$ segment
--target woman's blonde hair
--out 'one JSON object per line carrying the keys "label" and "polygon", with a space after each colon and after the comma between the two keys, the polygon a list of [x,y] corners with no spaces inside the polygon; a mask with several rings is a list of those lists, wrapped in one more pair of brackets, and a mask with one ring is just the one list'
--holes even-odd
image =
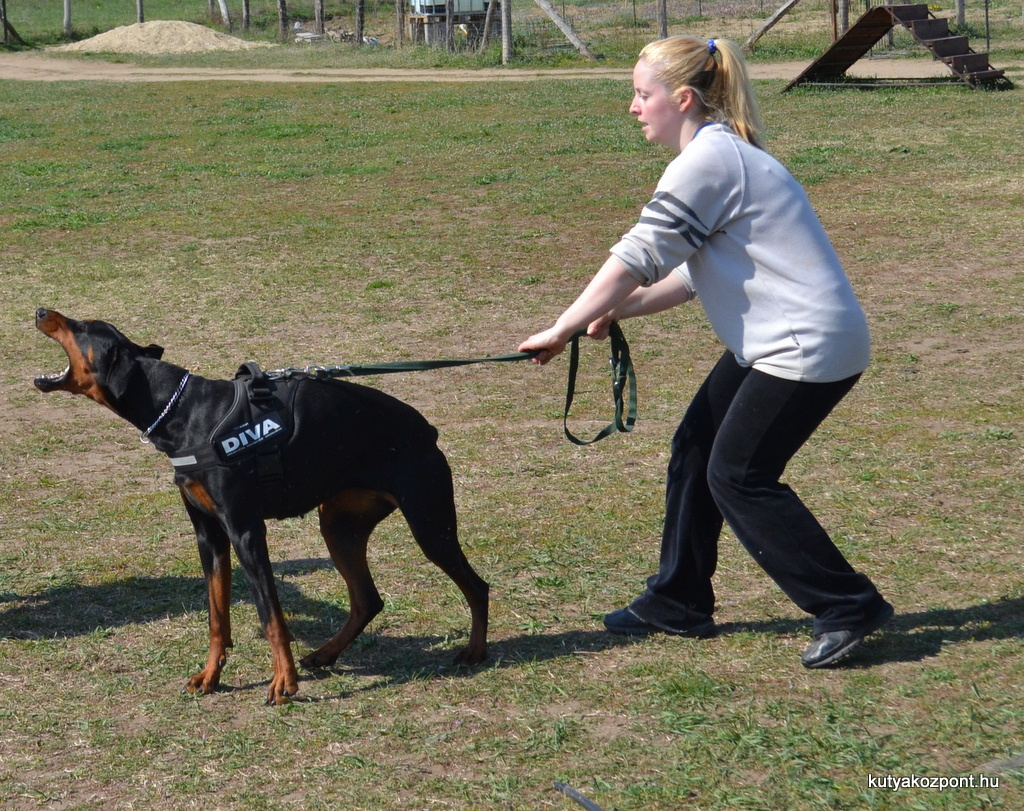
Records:
{"label": "woman's blonde hair", "polygon": [[738,135],[749,143],[763,149],[763,127],[744,58],[739,48],[732,41],[715,39],[705,40],[694,36],[678,35],[651,42],[641,50],[640,57],[653,67],[655,76],[675,96],[684,88],[690,88],[697,93],[709,120],[729,124]]}

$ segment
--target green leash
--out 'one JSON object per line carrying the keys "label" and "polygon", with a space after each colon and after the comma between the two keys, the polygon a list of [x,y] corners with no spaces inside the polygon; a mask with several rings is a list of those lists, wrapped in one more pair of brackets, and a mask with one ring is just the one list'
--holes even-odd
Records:
{"label": "green leash", "polygon": [[[592,439],[583,441],[572,434],[568,426],[569,413],[574,397],[579,364],[579,342],[587,334],[582,329],[570,338],[570,358],[563,424],[565,437],[577,445],[590,445],[616,432],[631,432],[635,424],[637,412],[637,395],[635,374],[627,342],[618,324],[613,322],[609,329],[612,390],[615,411],[613,420]],[[287,379],[302,376],[318,379],[325,379],[423,371],[481,363],[510,362],[530,359],[538,355],[537,350],[481,358],[404,361],[354,365],[314,365],[301,368],[278,369],[266,372],[267,377],[274,379]]]}
{"label": "green leash", "polygon": [[[567,439],[577,445],[590,445],[616,432],[632,432],[637,416],[637,391],[635,373],[631,359],[628,344],[617,322],[612,322],[609,329],[612,390],[615,410],[613,421],[603,428],[592,440],[580,440],[571,433],[568,426],[568,418],[574,395],[579,362],[579,339],[587,334],[584,330],[579,332],[570,339],[570,356],[567,389],[563,420],[564,433]],[[624,392],[628,392],[628,406],[625,401]]]}

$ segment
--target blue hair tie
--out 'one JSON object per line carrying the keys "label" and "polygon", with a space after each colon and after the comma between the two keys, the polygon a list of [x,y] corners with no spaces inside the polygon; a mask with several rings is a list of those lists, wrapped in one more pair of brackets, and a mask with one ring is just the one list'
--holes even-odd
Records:
{"label": "blue hair tie", "polygon": [[707,43],[709,50],[709,55],[714,55],[717,50],[714,39],[708,39]]}

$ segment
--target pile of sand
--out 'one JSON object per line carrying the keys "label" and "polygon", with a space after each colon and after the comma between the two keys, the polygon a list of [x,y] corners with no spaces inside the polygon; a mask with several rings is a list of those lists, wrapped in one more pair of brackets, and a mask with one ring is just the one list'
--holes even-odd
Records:
{"label": "pile of sand", "polygon": [[220,33],[198,24],[179,21],[154,21],[119,27],[86,40],[57,47],[51,50],[64,51],[153,54],[168,54],[246,49],[260,47],[270,47],[269,43],[251,42]]}

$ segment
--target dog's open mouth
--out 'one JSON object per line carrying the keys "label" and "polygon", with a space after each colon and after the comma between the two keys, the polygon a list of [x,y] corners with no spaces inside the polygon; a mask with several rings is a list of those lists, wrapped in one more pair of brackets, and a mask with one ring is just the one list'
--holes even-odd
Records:
{"label": "dog's open mouth", "polygon": [[34,380],[34,385],[40,390],[46,392],[54,390],[64,385],[67,381],[70,371],[70,364],[62,372],[37,376]]}
{"label": "dog's open mouth", "polygon": [[70,356],[67,356],[67,351],[57,336],[57,327],[65,325],[66,321],[63,316],[55,311],[39,308],[36,312],[36,326],[45,335],[59,344],[65,353],[68,363],[62,372],[39,375],[34,380],[34,386],[44,392],[49,392],[66,386],[69,380],[71,372]]}

